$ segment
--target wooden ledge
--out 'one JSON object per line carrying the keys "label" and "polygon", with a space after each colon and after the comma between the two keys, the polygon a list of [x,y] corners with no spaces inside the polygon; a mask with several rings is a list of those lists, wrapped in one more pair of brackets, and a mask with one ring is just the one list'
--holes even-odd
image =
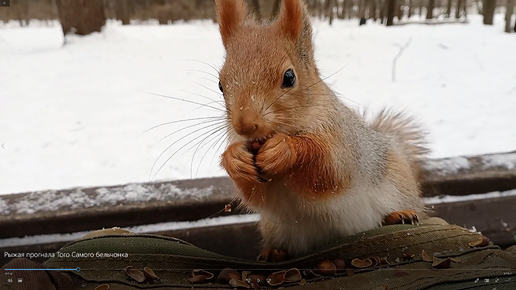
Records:
{"label": "wooden ledge", "polygon": [[[217,177],[192,180],[121,185],[121,186],[100,187],[42,191],[0,196],[0,239],[30,235],[77,232],[94,230],[99,228],[124,227],[174,221],[186,221],[197,220],[215,216],[242,213],[236,209],[238,204],[233,202],[233,212],[223,213],[224,206],[233,201],[235,191],[228,177]],[[421,182],[425,198],[443,194],[452,195],[465,195],[516,189],[516,152],[477,156],[431,159],[424,162]],[[503,214],[492,207],[492,214]],[[511,218],[499,216],[507,222]],[[447,215],[441,217],[447,220]]]}

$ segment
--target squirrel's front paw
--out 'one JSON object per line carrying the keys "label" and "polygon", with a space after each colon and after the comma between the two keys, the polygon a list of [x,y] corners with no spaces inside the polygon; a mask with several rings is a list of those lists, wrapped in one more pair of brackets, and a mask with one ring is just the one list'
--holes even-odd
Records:
{"label": "squirrel's front paw", "polygon": [[276,134],[262,145],[256,157],[256,164],[262,174],[269,178],[273,178],[274,175],[284,172],[292,167],[296,160],[296,153],[294,150],[292,142],[292,137],[284,134]]}
{"label": "squirrel's front paw", "polygon": [[222,155],[221,164],[231,178],[236,181],[257,181],[257,170],[254,164],[253,158],[253,154],[249,152],[247,148],[246,143],[240,142],[229,145],[225,152]]}

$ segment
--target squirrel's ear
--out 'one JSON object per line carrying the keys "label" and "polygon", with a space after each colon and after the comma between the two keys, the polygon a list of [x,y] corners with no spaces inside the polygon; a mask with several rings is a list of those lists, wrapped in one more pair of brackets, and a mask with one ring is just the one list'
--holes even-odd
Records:
{"label": "squirrel's ear", "polygon": [[307,19],[306,13],[304,5],[301,0],[283,0],[283,4],[280,13],[278,17],[278,22],[279,28],[284,35],[292,41],[297,42],[302,31],[304,24]]}
{"label": "squirrel's ear", "polygon": [[228,41],[235,32],[239,26],[241,26],[245,19],[246,15],[246,9],[245,4],[243,0],[216,0],[216,5],[217,17],[219,25],[219,28],[224,46],[227,46]]}

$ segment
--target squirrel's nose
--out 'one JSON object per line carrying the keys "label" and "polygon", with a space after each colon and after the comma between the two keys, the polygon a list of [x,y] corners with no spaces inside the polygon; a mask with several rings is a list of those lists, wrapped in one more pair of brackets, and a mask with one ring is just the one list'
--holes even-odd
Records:
{"label": "squirrel's nose", "polygon": [[253,135],[258,129],[258,125],[256,122],[252,121],[247,121],[243,119],[245,118],[240,118],[240,120],[234,125],[235,131],[237,134],[249,137]]}

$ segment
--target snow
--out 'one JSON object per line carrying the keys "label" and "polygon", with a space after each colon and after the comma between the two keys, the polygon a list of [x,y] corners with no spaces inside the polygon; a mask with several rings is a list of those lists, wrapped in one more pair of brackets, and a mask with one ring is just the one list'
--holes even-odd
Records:
{"label": "snow", "polygon": [[499,198],[503,197],[516,196],[516,189],[507,191],[499,192],[498,191],[494,192],[479,194],[475,194],[459,196],[445,195],[438,196],[432,197],[428,197],[422,198],[427,206],[430,206],[434,204],[446,203],[457,202],[465,201],[478,200],[493,198]]}
{"label": "snow", "polygon": [[[259,214],[247,214],[245,215],[236,215],[204,219],[196,221],[180,222],[171,222],[122,228],[134,233],[153,233],[165,231],[179,230],[215,226],[235,224],[254,222],[259,220]],[[21,238],[14,238],[0,239],[0,248],[5,247],[20,246],[49,243],[60,241],[63,242],[74,241],[91,232],[89,231],[78,232],[65,234],[51,234],[28,236]]]}
{"label": "snow", "polygon": [[501,167],[511,170],[516,168],[516,153],[513,153],[509,154],[504,155],[506,156],[497,155],[493,155],[485,156],[483,159],[483,167],[486,168],[498,166]]}
{"label": "snow", "polygon": [[14,214],[32,214],[38,212],[51,212],[55,211],[62,212],[68,210],[81,209],[97,207],[107,207],[122,204],[133,204],[141,202],[162,201],[166,201],[189,198],[201,199],[212,194],[215,187],[211,186],[204,188],[180,188],[172,184],[162,184],[155,186],[152,184],[128,184],[124,186],[111,188],[96,188],[92,194],[87,194],[80,188],[75,189],[70,192],[66,192],[53,190],[47,191],[32,192],[15,199],[13,203],[8,203],[0,197],[0,213],[5,215]]}
{"label": "snow", "polygon": [[454,174],[458,173],[461,169],[469,169],[470,165],[468,159],[462,156],[455,156],[457,157],[452,157],[448,159],[441,160],[435,159],[427,160],[423,165],[424,168],[430,171],[436,172],[440,175],[445,175]]}
{"label": "snow", "polygon": [[[223,62],[223,51],[216,25],[208,20],[164,26],[152,24],[124,26],[110,21],[102,32],[84,37],[69,37],[64,47],[60,25],[35,24],[27,28],[21,28],[12,23],[0,25],[0,194],[77,187],[100,186],[162,180],[185,179],[225,175],[218,165],[218,159],[224,148],[221,118],[224,113],[217,85],[217,70]],[[375,112],[386,106],[409,112],[428,130],[433,157],[457,156],[516,150],[516,113],[515,36],[503,33],[503,15],[497,15],[494,26],[484,26],[479,15],[469,15],[470,24],[408,25],[388,28],[372,23],[358,28],[357,21],[335,21],[331,28],[326,22],[314,20],[315,51],[321,73],[349,106],[361,110],[366,107]],[[411,41],[397,61],[394,83],[392,77],[392,60],[409,41]],[[504,160],[491,160],[496,164],[516,163]],[[187,101],[158,96],[154,94],[179,98]],[[202,108],[194,103],[210,104]],[[165,124],[147,132],[150,127]]]}

